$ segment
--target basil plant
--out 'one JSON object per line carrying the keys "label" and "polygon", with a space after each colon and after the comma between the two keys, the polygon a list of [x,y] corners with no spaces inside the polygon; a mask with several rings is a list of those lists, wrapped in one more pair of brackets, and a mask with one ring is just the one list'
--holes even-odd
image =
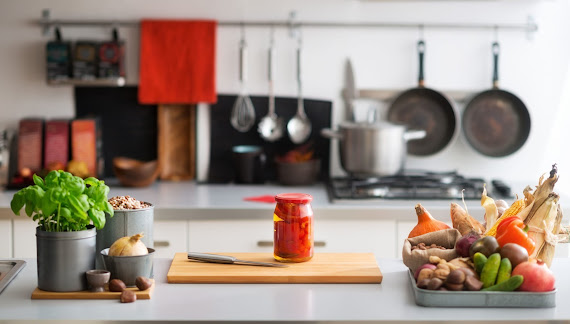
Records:
{"label": "basil plant", "polygon": [[107,197],[110,189],[103,181],[93,177],[83,179],[61,170],[55,170],[49,172],[44,179],[34,173],[33,178],[35,184],[24,188],[15,193],[11,202],[11,208],[14,214],[19,215],[21,209],[25,207],[25,214],[35,220],[42,230],[52,232],[61,232],[85,230],[91,223],[98,229],[102,229],[106,223],[105,212],[112,217],[114,212],[112,207],[109,203]]}

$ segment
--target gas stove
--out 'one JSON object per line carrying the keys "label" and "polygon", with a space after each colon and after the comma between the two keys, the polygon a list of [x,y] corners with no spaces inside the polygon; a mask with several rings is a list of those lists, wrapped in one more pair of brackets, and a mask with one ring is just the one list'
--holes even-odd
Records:
{"label": "gas stove", "polygon": [[[486,181],[481,178],[466,178],[455,171],[447,172],[434,172],[418,170],[406,170],[396,175],[375,178],[337,177],[330,179],[327,186],[330,202],[349,201],[364,201],[388,199],[405,199],[462,200],[462,196],[467,200],[475,200],[480,199]],[[512,198],[511,188],[502,181],[494,178],[486,184],[488,195],[496,199],[508,199]]]}

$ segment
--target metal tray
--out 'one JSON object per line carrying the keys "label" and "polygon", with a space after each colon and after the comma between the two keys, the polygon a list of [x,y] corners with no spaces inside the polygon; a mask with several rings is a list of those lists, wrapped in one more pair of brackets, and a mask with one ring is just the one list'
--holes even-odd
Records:
{"label": "metal tray", "polygon": [[0,294],[20,271],[25,266],[26,262],[21,260],[0,260]]}
{"label": "metal tray", "polygon": [[431,307],[502,307],[533,308],[540,308],[555,307],[555,303],[556,289],[550,292],[543,292],[539,293],[533,292],[493,292],[471,291],[434,291],[418,288],[412,273],[408,271],[409,276],[416,303],[417,305]]}

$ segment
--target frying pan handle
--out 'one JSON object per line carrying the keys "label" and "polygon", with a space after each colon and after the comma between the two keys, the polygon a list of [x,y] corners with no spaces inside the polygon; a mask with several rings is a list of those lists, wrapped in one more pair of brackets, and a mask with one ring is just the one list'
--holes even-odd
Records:
{"label": "frying pan handle", "polygon": [[419,72],[418,83],[419,87],[423,87],[424,85],[424,67],[423,60],[424,62],[425,43],[423,40],[419,40],[417,44],[417,48],[419,56]]}
{"label": "frying pan handle", "polygon": [[498,42],[493,42],[492,47],[493,59],[494,63],[493,74],[493,88],[497,89],[499,87],[498,66],[498,61],[500,50],[500,46]]}
{"label": "frying pan handle", "polygon": [[331,139],[339,139],[339,140],[343,139],[343,135],[340,132],[332,130],[332,129],[325,128],[320,130],[322,131],[320,132],[322,136]]}
{"label": "frying pan handle", "polygon": [[425,138],[427,134],[425,130],[409,130],[404,133],[403,137],[405,141],[416,140],[417,140]]}

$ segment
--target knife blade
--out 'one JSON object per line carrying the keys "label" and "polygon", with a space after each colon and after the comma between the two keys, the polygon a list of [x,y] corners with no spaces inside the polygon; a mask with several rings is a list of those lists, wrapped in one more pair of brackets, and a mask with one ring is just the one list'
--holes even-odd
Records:
{"label": "knife blade", "polygon": [[354,108],[354,101],[357,97],[357,92],[355,82],[353,67],[350,59],[347,59],[345,66],[345,87],[343,95],[345,102],[346,116],[349,121],[355,121]]}
{"label": "knife blade", "polygon": [[232,264],[253,265],[257,266],[280,267],[289,267],[284,264],[270,263],[244,260],[240,260],[234,257],[230,256],[223,255],[202,253],[194,252],[188,252],[188,259],[196,260],[206,262],[228,264]]}

